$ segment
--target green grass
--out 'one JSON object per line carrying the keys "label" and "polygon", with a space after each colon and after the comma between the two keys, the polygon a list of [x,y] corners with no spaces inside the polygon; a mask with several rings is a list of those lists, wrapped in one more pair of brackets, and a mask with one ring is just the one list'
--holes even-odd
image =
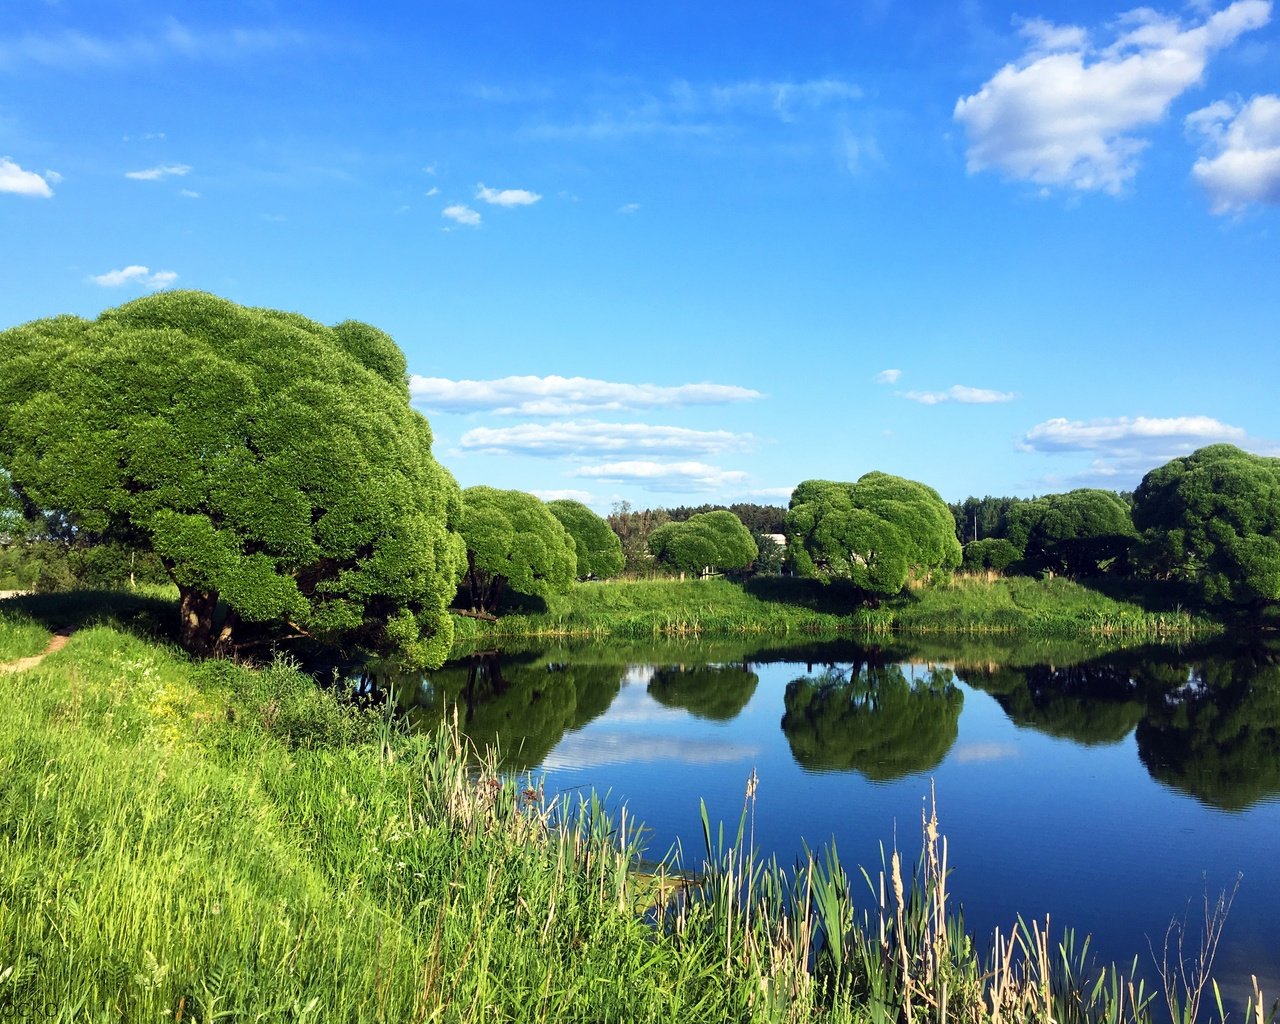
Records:
{"label": "green grass", "polygon": [[1217,627],[1210,620],[1180,610],[1113,596],[1066,579],[1040,580],[1014,577],[989,580],[961,576],[947,583],[911,591],[874,609],[859,605],[848,587],[838,583],[825,586],[813,580],[765,577],[741,585],[725,579],[685,580],[624,580],[575,584],[567,594],[555,595],[502,616],[496,624],[464,620],[459,639],[470,643],[496,637],[621,637],[626,638],[768,634],[994,634],[1041,636],[1180,638],[1213,632]]}
{"label": "green grass", "polygon": [[35,670],[0,678],[0,1015],[60,1022],[437,1021],[899,1021],[909,1003],[916,1021],[987,1021],[998,998],[1008,1020],[1146,1021],[1116,970],[1081,974],[1085,960],[1067,935],[1059,951],[1024,924],[1009,970],[995,975],[946,903],[946,840],[939,842],[936,820],[926,823],[925,854],[914,878],[893,853],[878,884],[853,883],[834,852],[822,852],[793,872],[755,858],[743,829],[755,807],[750,787],[735,841],[704,818],[706,858],[693,876],[636,873],[635,824],[604,812],[597,798],[547,808],[537,779],[498,777],[490,763],[476,772],[449,725],[429,735],[407,735],[376,713],[359,713],[284,664],[253,670],[224,661],[194,664],[170,647],[109,625],[87,626]]}

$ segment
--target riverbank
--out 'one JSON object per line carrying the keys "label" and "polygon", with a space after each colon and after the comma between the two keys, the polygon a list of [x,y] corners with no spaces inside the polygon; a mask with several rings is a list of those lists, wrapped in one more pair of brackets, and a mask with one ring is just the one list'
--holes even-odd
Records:
{"label": "riverbank", "polygon": [[[948,1000],[951,1019],[1020,1019],[1037,1015],[1080,1020],[1140,1019],[1121,977],[1078,974],[1093,996],[1074,992],[1056,958],[1038,961],[1031,930],[1011,955],[1029,973],[992,975],[983,944],[962,933],[948,907],[935,821],[926,822],[925,860],[916,888],[895,855],[887,864],[878,907],[827,852],[797,874],[754,864],[742,841],[724,844],[708,821],[709,863],[694,864],[704,885],[662,905],[658,929],[639,914],[656,891],[669,898],[679,890],[633,873],[635,823],[605,815],[592,797],[574,824],[545,805],[537,781],[474,772],[451,729],[410,737],[390,728],[379,713],[358,712],[283,664],[255,671],[223,661],[200,663],[118,627],[93,625],[29,670],[0,680],[0,1004],[50,1021],[176,1019],[615,1021],[896,1019],[909,999],[919,1019],[937,1019],[929,1004]],[[27,630],[0,611],[0,644]]]}
{"label": "riverbank", "polygon": [[1115,597],[1068,579],[1039,580],[1021,577],[987,579],[959,576],[947,583],[910,591],[875,608],[859,606],[847,588],[837,583],[825,586],[813,580],[762,576],[740,584],[722,578],[678,580],[617,580],[574,584],[570,592],[528,602],[494,622],[462,620],[458,627],[459,637],[469,641],[486,638],[709,636],[751,633],[876,634],[1023,634],[1027,636],[1181,638],[1211,635],[1222,628],[1209,617],[1130,598]]}

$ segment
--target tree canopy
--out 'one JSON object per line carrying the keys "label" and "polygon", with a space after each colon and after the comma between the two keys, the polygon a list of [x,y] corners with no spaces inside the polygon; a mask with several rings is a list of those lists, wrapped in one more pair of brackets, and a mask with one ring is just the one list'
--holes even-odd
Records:
{"label": "tree canopy", "polygon": [[[95,321],[67,315],[33,322],[0,333],[0,459],[22,499],[37,508],[62,511],[76,529],[155,553],[181,591],[182,644],[198,654],[231,644],[238,623],[284,620],[317,637],[347,636],[397,648],[420,663],[439,663],[453,638],[447,607],[464,563],[464,548],[455,530],[461,511],[457,484],[431,455],[432,434],[426,420],[410,407],[403,357],[389,337],[367,325],[349,322],[330,329],[294,313],[244,307],[202,292],[176,291],[149,296],[103,312]],[[229,612],[215,624],[220,599]]]}
{"label": "tree canopy", "polygon": [[1238,606],[1255,612],[1280,599],[1280,459],[1253,455],[1228,444],[1208,446],[1148,472],[1134,494],[1133,521],[1141,535],[1137,561],[1153,576],[1184,580],[1196,588],[1207,603]]}
{"label": "tree canopy", "polygon": [[473,485],[462,492],[461,531],[466,547],[466,571],[459,595],[472,611],[493,613],[506,589],[522,594],[543,596],[568,590],[578,571],[574,539],[547,506],[533,495],[520,491]]}
{"label": "tree canopy", "polygon": [[916,482],[874,471],[853,483],[813,480],[803,481],[793,493],[786,521],[790,555],[798,573],[824,580],[847,579],[874,600],[900,592],[910,578],[924,579],[937,572],[950,572],[961,564],[961,549],[954,530],[954,518],[935,490]]}
{"label": "tree canopy", "polygon": [[576,574],[579,579],[603,579],[615,576],[622,571],[624,563],[622,544],[608,522],[582,503],[566,499],[548,501],[547,507],[573,539],[577,562]]}
{"label": "tree canopy", "polygon": [[649,549],[658,561],[679,572],[700,572],[706,568],[729,570],[745,568],[757,557],[758,549],[749,531],[733,513],[726,509],[693,515],[684,522],[670,522],[654,529],[648,539]]}
{"label": "tree canopy", "polygon": [[1116,492],[1082,488],[1064,493],[1047,495],[1011,506],[1007,512],[1008,539],[1022,551],[1024,563],[1029,570],[1052,572],[1073,577],[1097,575],[1118,559],[1123,560],[1135,536],[1129,505]]}

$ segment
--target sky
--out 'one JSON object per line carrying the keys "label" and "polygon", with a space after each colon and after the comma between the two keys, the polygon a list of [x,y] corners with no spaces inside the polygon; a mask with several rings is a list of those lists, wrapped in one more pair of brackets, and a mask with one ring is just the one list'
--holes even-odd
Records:
{"label": "sky", "polygon": [[604,513],[621,500],[638,507],[747,501],[781,504],[803,478],[853,480],[873,469],[924,481],[952,501],[970,494],[1034,495],[1084,486],[1131,489],[1150,468],[1212,442],[1280,455],[1280,14],[1268,0],[1154,6],[1037,0],[894,4],[886,0],[503,4],[457,2],[156,4],[150,0],[3,0],[0,32],[0,328],[68,312],[87,317],[160,288],[202,288],[243,304],[294,310],[325,324],[362,319],[388,332],[406,352],[414,401],[433,424],[436,454],[464,487],[480,483],[581,500]]}

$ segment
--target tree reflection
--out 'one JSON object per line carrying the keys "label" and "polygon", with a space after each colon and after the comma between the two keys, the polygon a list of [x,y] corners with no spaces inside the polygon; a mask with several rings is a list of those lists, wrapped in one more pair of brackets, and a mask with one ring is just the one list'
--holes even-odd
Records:
{"label": "tree reflection", "polygon": [[650,696],[664,706],[683,709],[697,717],[713,721],[725,722],[733,719],[741,712],[753,695],[759,682],[757,674],[741,666],[725,666],[709,665],[681,666],[657,668],[647,687]]}
{"label": "tree reflection", "polygon": [[940,763],[956,740],[963,697],[949,669],[933,669],[909,679],[900,666],[852,668],[847,675],[838,671],[797,678],[787,685],[782,726],[797,764],[810,771],[856,771],[873,781],[887,781],[932,769]]}
{"label": "tree reflection", "polygon": [[620,690],[625,665],[538,663],[527,660],[505,659],[491,652],[452,663],[429,675],[429,686],[418,687],[408,714],[417,727],[430,727],[456,708],[463,733],[481,750],[497,748],[500,768],[517,771],[526,770],[542,762],[567,731],[579,729],[606,711]]}
{"label": "tree reflection", "polygon": [[1000,667],[964,671],[963,681],[991,695],[1015,725],[1086,745],[1106,745],[1121,742],[1135,727],[1146,711],[1138,685],[1126,666],[1104,662],[1091,662],[1072,666],[1037,665],[1022,668]]}
{"label": "tree reflection", "polygon": [[1138,753],[1152,778],[1175,787],[1213,806],[1228,810],[1242,810],[1280,792],[1280,666],[1244,659],[1207,661],[1182,674],[1183,683],[1154,701],[1137,729]]}

